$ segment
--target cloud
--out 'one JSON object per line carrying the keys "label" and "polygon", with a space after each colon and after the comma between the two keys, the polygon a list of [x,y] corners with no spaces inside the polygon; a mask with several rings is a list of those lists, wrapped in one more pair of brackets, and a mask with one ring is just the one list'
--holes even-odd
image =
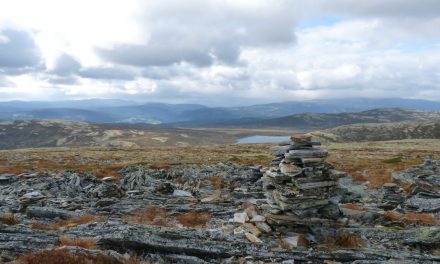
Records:
{"label": "cloud", "polygon": [[84,78],[96,79],[111,80],[133,80],[135,76],[135,74],[131,71],[118,68],[110,67],[93,67],[95,68],[91,68],[81,69],[78,73],[78,75]]}
{"label": "cloud", "polygon": [[95,49],[98,55],[105,60],[113,63],[137,66],[166,66],[185,62],[200,67],[207,67],[214,63],[235,64],[239,59],[241,49],[250,46],[261,46],[287,44],[293,44],[295,39],[294,30],[296,18],[292,14],[292,6],[286,1],[277,0],[272,2],[264,1],[247,2],[244,6],[231,1],[213,1],[191,0],[183,2],[176,0],[167,0],[165,1],[148,1],[142,2],[139,21],[143,26],[145,39],[144,43],[137,44],[123,43],[115,44],[110,47],[99,47]]}
{"label": "cloud", "polygon": [[0,68],[10,68],[15,69],[29,67],[33,67],[38,66],[41,62],[41,57],[40,52],[33,38],[28,32],[8,29],[0,32]]}
{"label": "cloud", "polygon": [[53,74],[61,76],[68,76],[77,73],[81,67],[81,65],[76,59],[69,55],[64,53],[60,56],[59,56],[55,62],[54,68],[52,71]]}
{"label": "cloud", "polygon": [[[50,0],[28,4],[33,8],[23,9],[24,0],[11,1],[12,9],[0,1],[0,25],[15,25],[22,30],[4,30],[0,35],[0,57],[7,56],[0,63],[0,72],[9,97],[16,91],[19,96],[26,97],[26,88],[34,97],[41,96],[44,100],[48,91],[54,99],[62,98],[111,97],[156,101],[205,103],[219,105],[244,104],[319,98],[358,97],[387,97],[440,98],[440,30],[440,1],[434,0],[409,1],[405,0],[375,0],[363,1],[341,0],[186,0],[144,0],[110,1],[104,10],[102,4],[79,0],[72,4],[51,4],[55,9],[47,9]],[[40,18],[30,15],[36,11],[43,14]],[[42,59],[49,66],[56,62],[46,71]]]}

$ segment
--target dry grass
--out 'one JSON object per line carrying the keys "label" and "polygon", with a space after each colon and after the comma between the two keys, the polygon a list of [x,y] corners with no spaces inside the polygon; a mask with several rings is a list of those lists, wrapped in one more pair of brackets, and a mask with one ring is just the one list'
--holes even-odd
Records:
{"label": "dry grass", "polygon": [[110,176],[114,176],[116,179],[116,180],[120,180],[121,176],[119,173],[119,171],[125,166],[123,165],[117,164],[113,164],[99,169],[94,173],[98,178],[102,178]]}
{"label": "dry grass", "polygon": [[84,248],[89,249],[94,249],[97,247],[96,243],[97,241],[93,238],[70,238],[63,236],[59,238],[60,244],[62,246],[75,246]]}
{"label": "dry grass", "polygon": [[210,184],[211,185],[216,189],[221,189],[225,186],[224,181],[224,177],[222,176],[214,176],[210,178],[209,177],[208,181]]}
{"label": "dry grass", "polygon": [[20,223],[20,221],[15,217],[16,216],[10,213],[9,213],[5,215],[3,215],[5,216],[0,219],[0,224],[12,225],[16,225]]}
{"label": "dry grass", "polygon": [[86,224],[94,222],[104,222],[108,219],[102,216],[101,216],[89,214],[85,214],[77,217],[73,217],[66,220],[61,220],[57,222],[57,225],[61,227],[69,227],[67,228],[73,227],[84,224]]}
{"label": "dry grass", "polygon": [[50,224],[39,222],[33,222],[35,223],[31,223],[31,228],[34,229],[49,231],[55,231],[59,229],[59,226],[55,224]]}
{"label": "dry grass", "polygon": [[340,207],[341,207],[353,210],[360,211],[367,211],[368,209],[361,207],[355,204],[350,203],[344,204],[340,205]]}
{"label": "dry grass", "polygon": [[60,229],[61,228],[69,228],[84,224],[86,224],[96,222],[103,222],[107,221],[107,218],[102,216],[87,214],[84,215],[75,217],[74,217],[64,220],[59,220],[58,222],[51,224],[43,223],[39,222],[35,222],[31,224],[31,227],[35,229],[51,231],[55,231]]}
{"label": "dry grass", "polygon": [[29,253],[21,257],[15,261],[10,263],[17,264],[151,264],[147,261],[140,261],[139,258],[133,256],[125,260],[118,260],[114,258],[108,256],[102,255],[95,255],[89,254],[85,252],[78,252],[72,253],[65,249],[59,248],[61,249],[46,250],[35,252]]}
{"label": "dry grass", "polygon": [[362,247],[366,245],[366,241],[365,241],[360,237],[347,231],[343,230],[339,230],[334,237],[325,237],[324,239],[324,243],[328,245],[333,247],[344,248],[357,248]]}
{"label": "dry grass", "polygon": [[436,225],[439,223],[438,219],[432,214],[421,213],[409,212],[405,214],[400,214],[396,212],[390,211],[385,211],[384,213],[384,217],[392,221],[396,221],[405,222],[411,224],[415,224]]}
{"label": "dry grass", "polygon": [[421,223],[429,225],[435,225],[439,223],[438,219],[432,214],[420,213],[408,212],[405,217],[407,222],[410,223]]}
{"label": "dry grass", "polygon": [[165,209],[161,208],[153,207],[148,208],[148,209],[135,212],[134,214],[125,216],[123,217],[124,221],[129,222],[127,223],[144,224],[162,226],[171,227],[175,226],[175,225],[171,219],[169,214]]}
{"label": "dry grass", "polygon": [[384,217],[389,220],[394,221],[399,221],[403,220],[404,216],[398,213],[391,211],[385,211],[384,213]]}
{"label": "dry grass", "polygon": [[[391,172],[402,171],[412,166],[420,164],[426,156],[431,156],[435,159],[440,159],[440,141],[436,140],[400,140],[398,141],[366,142],[364,143],[344,143],[328,144],[325,146],[329,151],[330,155],[328,160],[338,169],[349,173],[355,180],[362,181],[370,181],[370,187],[377,187],[381,186],[385,183],[392,182]],[[401,186],[403,187],[408,189],[408,186]]]}
{"label": "dry grass", "polygon": [[199,228],[206,227],[207,223],[210,221],[211,217],[210,213],[192,211],[192,212],[185,213],[178,216],[177,217],[177,221],[184,226],[187,227]]}

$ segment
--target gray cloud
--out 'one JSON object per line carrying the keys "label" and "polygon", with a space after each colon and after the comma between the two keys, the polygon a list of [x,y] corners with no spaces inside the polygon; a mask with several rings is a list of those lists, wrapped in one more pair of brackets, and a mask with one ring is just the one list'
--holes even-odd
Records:
{"label": "gray cloud", "polygon": [[54,68],[52,72],[53,74],[61,76],[68,76],[77,73],[81,67],[81,65],[76,59],[71,56],[67,54],[62,54],[61,56],[57,58]]}
{"label": "gray cloud", "polygon": [[435,17],[439,17],[440,1],[434,0],[420,0],[416,1],[398,0],[389,0],[385,1],[379,0],[357,1],[347,0],[335,0],[333,1],[320,0],[310,1],[310,8],[322,10],[355,16],[391,17],[416,17],[420,18]]}
{"label": "gray cloud", "polygon": [[220,1],[187,0],[189,1],[166,0],[158,2],[142,2],[142,15],[138,20],[144,27],[145,43],[135,45],[128,43],[115,45],[111,48],[96,47],[96,53],[107,61],[120,64],[138,66],[165,66],[186,62],[199,67],[209,66],[216,62],[224,64],[234,64],[238,61],[241,49],[245,47],[275,45],[294,43],[295,39],[294,28],[296,18],[292,15],[293,7],[286,1],[275,1],[273,4],[248,10],[242,7]]}
{"label": "gray cloud", "polygon": [[16,68],[34,67],[39,65],[41,61],[41,57],[40,52],[34,41],[33,37],[28,33],[24,31],[20,31],[8,29],[1,32],[0,35],[1,36],[0,43],[0,68]]}
{"label": "gray cloud", "polygon": [[73,76],[55,76],[57,77],[52,77],[47,80],[52,84],[59,85],[71,85],[78,84],[78,78],[77,78]]}
{"label": "gray cloud", "polygon": [[128,70],[117,68],[104,67],[102,68],[94,67],[96,68],[89,68],[83,69],[78,72],[78,75],[84,78],[97,79],[119,80],[133,80],[135,76],[136,75],[132,72]]}

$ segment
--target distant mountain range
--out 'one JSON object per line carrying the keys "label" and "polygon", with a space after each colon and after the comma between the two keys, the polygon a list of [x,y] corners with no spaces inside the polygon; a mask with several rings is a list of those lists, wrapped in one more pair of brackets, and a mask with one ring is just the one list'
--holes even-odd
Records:
{"label": "distant mountain range", "polygon": [[[350,98],[346,99],[314,100],[285,102],[236,107],[209,107],[197,104],[142,103],[124,100],[93,99],[52,102],[37,101],[31,102],[20,101],[0,102],[0,119],[5,120],[57,119],[101,123],[126,123],[159,124],[169,126],[200,127],[239,126],[243,125],[259,127],[264,126],[278,126],[288,120],[298,122],[297,118],[310,118],[317,123],[317,117],[312,113],[339,113],[358,112],[370,109],[381,108],[404,108],[431,111],[440,111],[440,102],[421,100],[393,98],[383,99]],[[307,113],[302,117],[291,115]]]}

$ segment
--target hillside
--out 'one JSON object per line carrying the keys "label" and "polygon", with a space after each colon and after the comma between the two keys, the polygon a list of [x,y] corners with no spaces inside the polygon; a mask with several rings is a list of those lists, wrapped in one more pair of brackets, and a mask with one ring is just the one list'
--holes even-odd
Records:
{"label": "hillside", "polygon": [[231,143],[235,142],[235,137],[229,134],[212,131],[204,131],[184,129],[152,128],[136,128],[127,126],[103,125],[72,121],[42,120],[30,120],[26,121],[6,121],[0,122],[0,149],[8,149],[42,147],[90,146],[113,147],[133,147],[156,146],[166,146],[196,144],[227,143]]}
{"label": "hillside", "polygon": [[353,142],[376,141],[392,140],[411,139],[440,139],[440,121],[435,121],[431,122],[406,122],[366,124],[359,124],[340,126],[335,128],[312,132],[314,136],[324,141],[337,142]]}
{"label": "hillside", "polygon": [[382,108],[358,112],[326,113],[304,113],[275,118],[247,118],[224,121],[201,121],[185,122],[174,124],[175,126],[188,127],[246,127],[251,128],[274,127],[286,127],[300,129],[316,129],[329,128],[343,125],[361,123],[381,123],[398,122],[411,120],[426,121],[440,119],[440,113],[416,110],[396,108]]}

